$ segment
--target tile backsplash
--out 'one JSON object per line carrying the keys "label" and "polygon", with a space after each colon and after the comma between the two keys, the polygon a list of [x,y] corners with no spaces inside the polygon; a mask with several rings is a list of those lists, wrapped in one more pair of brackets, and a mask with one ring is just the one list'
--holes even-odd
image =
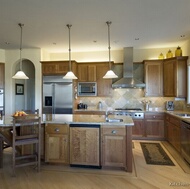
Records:
{"label": "tile backsplash", "polygon": [[76,105],[81,102],[86,104],[88,105],[88,109],[98,109],[98,104],[101,100],[103,107],[104,110],[119,108],[140,108],[145,111],[145,105],[141,102],[144,101],[150,101],[149,109],[154,111],[155,110],[165,110],[165,105],[166,101],[174,101],[174,110],[181,110],[190,111],[190,108],[187,108],[186,101],[185,99],[177,99],[176,101],[174,97],[144,97],[144,90],[142,89],[115,89],[113,92],[113,96],[111,97],[78,97],[75,101],[75,105]]}

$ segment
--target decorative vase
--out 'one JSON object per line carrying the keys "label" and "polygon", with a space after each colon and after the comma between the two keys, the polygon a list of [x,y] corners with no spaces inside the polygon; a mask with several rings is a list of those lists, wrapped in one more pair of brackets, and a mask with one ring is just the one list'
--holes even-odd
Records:
{"label": "decorative vase", "polygon": [[175,52],[175,56],[177,57],[178,56],[182,56],[182,51],[181,47],[178,46]]}
{"label": "decorative vase", "polygon": [[166,55],[167,58],[169,58],[173,57],[173,53],[171,51],[170,49]]}
{"label": "decorative vase", "polygon": [[161,53],[158,57],[158,59],[164,59],[164,55]]}

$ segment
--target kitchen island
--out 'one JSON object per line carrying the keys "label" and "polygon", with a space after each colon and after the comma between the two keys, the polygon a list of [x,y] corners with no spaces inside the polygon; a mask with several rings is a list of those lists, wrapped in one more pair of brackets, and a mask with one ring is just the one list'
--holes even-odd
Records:
{"label": "kitchen island", "polygon": [[[127,116],[120,116],[110,115],[109,119],[110,118],[113,122],[106,122],[105,115],[79,115],[81,114],[73,115],[74,114],[54,115],[47,114],[45,115],[41,115],[42,119],[42,123],[45,124],[45,158],[48,162],[53,162],[53,160],[58,163],[59,158],[65,158],[65,154],[63,153],[66,148],[67,152],[66,155],[69,159],[67,161],[69,165],[73,159],[75,165],[81,165],[77,160],[83,160],[82,166],[83,165],[88,166],[88,161],[84,162],[89,158],[91,162],[95,154],[99,159],[99,167],[119,167],[123,168],[128,172],[132,172],[132,127],[130,127],[134,125],[132,118]],[[0,124],[0,130],[1,136],[7,140],[11,143],[11,133],[9,133],[12,126],[12,118],[9,116],[5,116]],[[98,131],[92,131],[91,125],[96,125],[100,126]],[[59,145],[61,141],[64,145],[59,149]],[[114,122],[115,119],[118,120],[122,120],[122,122]],[[57,148],[53,148],[54,151],[48,147],[53,146]],[[48,154],[51,154],[51,158],[47,158]],[[74,124],[77,127],[69,127]],[[78,144],[85,144],[85,147]],[[95,150],[94,145],[96,144],[97,148]],[[74,159],[70,158],[74,155]],[[58,157],[55,161],[55,156]],[[51,131],[53,133],[47,133]],[[77,147],[79,154],[77,153]],[[61,148],[64,151],[60,151]],[[49,149],[51,153],[48,152]],[[56,155],[53,157],[54,153]],[[50,144],[49,142],[53,142]],[[56,152],[60,152],[60,154]],[[59,132],[62,131],[63,133]]]}

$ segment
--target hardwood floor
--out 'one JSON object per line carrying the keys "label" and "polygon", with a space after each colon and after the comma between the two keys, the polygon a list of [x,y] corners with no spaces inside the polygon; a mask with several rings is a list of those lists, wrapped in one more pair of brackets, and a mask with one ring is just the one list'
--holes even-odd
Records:
{"label": "hardwood floor", "polygon": [[[187,165],[173,149],[169,146],[167,142],[161,142],[161,144],[171,158],[175,165],[176,166],[163,166],[147,165],[143,156],[139,141],[134,141],[133,156],[133,173],[128,173],[121,170],[101,170],[77,168],[72,168],[68,166],[58,165],[48,165],[42,162],[41,172],[37,173],[32,167],[25,167],[16,169],[16,177],[12,177],[11,170],[11,148],[4,150],[4,167],[0,169],[0,189],[168,189],[177,188],[190,189],[190,169]],[[170,149],[171,154],[170,155],[166,149],[166,147]],[[181,162],[179,165],[176,161]]]}

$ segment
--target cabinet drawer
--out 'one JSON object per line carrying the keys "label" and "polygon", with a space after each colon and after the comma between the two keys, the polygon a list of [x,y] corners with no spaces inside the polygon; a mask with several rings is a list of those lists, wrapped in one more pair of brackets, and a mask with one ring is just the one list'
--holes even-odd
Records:
{"label": "cabinet drawer", "polygon": [[118,128],[114,127],[113,128],[109,127],[110,128],[104,128],[103,126],[102,130],[102,134],[105,135],[114,135],[125,136],[126,134],[126,132],[125,127],[121,128],[122,127]]}
{"label": "cabinet drawer", "polygon": [[146,114],[145,112],[145,119],[152,119],[163,120],[164,118],[164,114]]}
{"label": "cabinet drawer", "polygon": [[64,124],[48,124],[47,126],[46,124],[45,131],[46,133],[51,134],[67,134],[69,130],[69,129],[68,125]]}

